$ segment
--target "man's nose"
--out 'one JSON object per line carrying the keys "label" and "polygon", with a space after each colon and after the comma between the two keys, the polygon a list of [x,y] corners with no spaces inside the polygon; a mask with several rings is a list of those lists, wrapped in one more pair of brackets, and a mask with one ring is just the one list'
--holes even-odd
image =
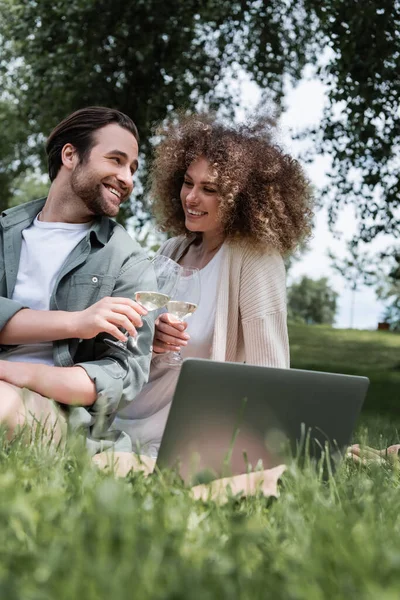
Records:
{"label": "man's nose", "polygon": [[117,177],[120,182],[125,186],[123,187],[129,188],[129,189],[133,187],[133,176],[132,174],[129,166],[120,169]]}

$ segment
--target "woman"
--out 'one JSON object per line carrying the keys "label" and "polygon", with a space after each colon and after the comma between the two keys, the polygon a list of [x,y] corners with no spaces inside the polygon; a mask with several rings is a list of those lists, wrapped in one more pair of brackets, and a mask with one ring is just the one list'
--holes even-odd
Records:
{"label": "woman", "polygon": [[310,186],[300,164],[280,149],[273,141],[273,125],[269,120],[260,119],[252,125],[228,126],[217,121],[213,115],[184,117],[158,129],[156,134],[163,139],[156,149],[152,172],[152,192],[154,212],[161,229],[175,235],[162,246],[160,253],[170,257],[180,264],[200,269],[202,291],[200,304],[187,325],[174,322],[170,315],[162,314],[157,321],[153,347],[154,353],[149,381],[130,406],[119,413],[114,426],[130,434],[134,450],[156,459],[179,372],[160,361],[156,355],[181,348],[183,357],[199,357],[277,367],[289,367],[289,349],[286,319],[286,292],[283,256],[292,251],[309,233],[312,216]]}

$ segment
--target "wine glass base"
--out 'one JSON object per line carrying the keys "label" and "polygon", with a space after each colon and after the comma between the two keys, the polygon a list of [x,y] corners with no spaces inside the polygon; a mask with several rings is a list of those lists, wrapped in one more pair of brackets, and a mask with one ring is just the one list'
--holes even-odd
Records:
{"label": "wine glass base", "polygon": [[164,354],[161,354],[157,357],[156,362],[157,365],[166,365],[172,368],[178,369],[181,368],[183,361],[181,355],[173,352],[169,352]]}
{"label": "wine glass base", "polygon": [[182,364],[183,364],[183,360],[181,356],[169,356],[171,357],[166,357],[165,364],[173,368],[181,368]]}

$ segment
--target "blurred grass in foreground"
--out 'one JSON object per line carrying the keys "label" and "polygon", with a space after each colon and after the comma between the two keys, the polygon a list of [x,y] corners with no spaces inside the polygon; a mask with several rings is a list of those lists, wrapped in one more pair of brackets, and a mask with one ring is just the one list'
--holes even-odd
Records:
{"label": "blurred grass in foreground", "polygon": [[260,496],[239,500],[232,497],[224,506],[211,502],[194,501],[173,475],[145,477],[137,473],[120,481],[92,467],[81,446],[57,452],[35,446],[28,448],[15,444],[10,448],[3,444],[0,449],[0,597],[9,600],[30,600],[175,599],[324,599],[363,598],[372,600],[397,598],[400,584],[400,562],[399,471],[390,466],[365,468],[343,462],[335,478],[323,482],[313,470],[298,471],[294,465],[282,478],[280,499],[272,501]]}
{"label": "blurred grass in foreground", "polygon": [[[133,598],[141,600],[212,600],[216,599],[331,600],[355,599],[392,600],[399,598],[400,580],[400,481],[398,465],[361,467],[344,461],[335,477],[325,482],[311,469],[299,471],[294,464],[282,478],[280,499],[272,501],[260,496],[243,499],[231,498],[226,505],[195,501],[172,473],[146,478],[138,472],[120,481],[93,468],[80,440],[72,440],[66,449],[54,450],[35,445],[27,447],[16,441],[10,446],[0,440],[0,598],[6,600],[115,600]],[[293,367],[366,374],[372,379],[372,392],[356,435],[382,446],[398,440],[394,413],[390,419],[388,410],[396,408],[399,386],[396,368],[400,338],[386,334],[294,326],[290,328]],[[388,380],[392,385],[389,397],[380,397]]]}

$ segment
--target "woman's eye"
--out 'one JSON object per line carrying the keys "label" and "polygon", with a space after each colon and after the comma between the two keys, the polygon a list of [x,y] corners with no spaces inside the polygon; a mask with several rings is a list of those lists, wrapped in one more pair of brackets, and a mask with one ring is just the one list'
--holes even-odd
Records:
{"label": "woman's eye", "polygon": [[192,182],[185,180],[184,179],[184,184],[187,186],[191,186],[193,185]]}
{"label": "woman's eye", "polygon": [[209,188],[204,188],[204,190],[208,193],[216,193],[216,190]]}

